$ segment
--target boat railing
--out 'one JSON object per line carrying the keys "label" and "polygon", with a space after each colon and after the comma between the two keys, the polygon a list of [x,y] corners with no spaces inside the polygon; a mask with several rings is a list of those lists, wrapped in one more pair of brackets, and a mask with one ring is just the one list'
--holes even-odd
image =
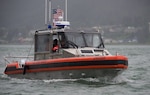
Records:
{"label": "boat railing", "polygon": [[11,63],[14,62],[19,62],[21,60],[25,60],[25,61],[29,60],[33,60],[34,56],[4,56],[4,60],[6,65]]}

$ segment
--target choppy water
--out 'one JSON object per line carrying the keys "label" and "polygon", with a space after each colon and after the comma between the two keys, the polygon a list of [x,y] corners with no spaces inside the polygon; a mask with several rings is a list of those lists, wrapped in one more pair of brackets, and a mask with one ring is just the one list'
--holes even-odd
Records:
{"label": "choppy water", "polygon": [[[129,68],[120,76],[114,80],[107,82],[96,79],[79,79],[67,80],[63,79],[51,80],[38,80],[18,79],[10,78],[3,74],[3,72],[5,68],[5,64],[3,58],[3,56],[5,56],[9,54],[19,56],[27,55],[30,50],[31,46],[24,45],[18,46],[20,45],[0,45],[0,95],[150,95],[150,46],[144,45],[145,46],[139,45],[110,45],[106,46],[109,51],[113,54],[117,52],[120,54],[127,56],[129,60]],[[34,54],[32,50],[30,55]]]}

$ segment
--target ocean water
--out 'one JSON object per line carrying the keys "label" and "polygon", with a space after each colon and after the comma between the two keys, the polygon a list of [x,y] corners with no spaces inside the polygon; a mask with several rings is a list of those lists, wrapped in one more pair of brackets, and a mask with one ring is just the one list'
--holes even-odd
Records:
{"label": "ocean water", "polygon": [[106,48],[113,54],[119,53],[119,54],[127,56],[129,61],[129,65],[128,69],[121,74],[121,75],[114,79],[110,81],[102,81],[98,79],[91,79],[93,78],[85,79],[60,79],[54,80],[56,79],[50,80],[37,80],[21,79],[9,78],[7,75],[3,74],[3,72],[5,68],[5,62],[3,58],[4,56],[9,55],[18,56],[22,56],[33,55],[33,47],[32,49],[30,45],[0,45],[0,95],[150,95],[150,46],[148,45],[106,45]]}

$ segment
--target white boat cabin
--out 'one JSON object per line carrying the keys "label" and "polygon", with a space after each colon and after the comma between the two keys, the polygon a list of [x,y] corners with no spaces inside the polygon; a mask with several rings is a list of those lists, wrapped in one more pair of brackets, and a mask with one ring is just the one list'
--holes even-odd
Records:
{"label": "white boat cabin", "polygon": [[59,29],[61,30],[54,30],[50,29],[52,30],[39,30],[35,32],[35,47],[34,60],[52,59],[59,58],[71,57],[80,56],[93,56],[106,55],[110,55],[110,53],[106,50],[105,49],[103,41],[99,32],[88,32],[86,31],[84,32],[72,30],[64,30],[66,31]]}

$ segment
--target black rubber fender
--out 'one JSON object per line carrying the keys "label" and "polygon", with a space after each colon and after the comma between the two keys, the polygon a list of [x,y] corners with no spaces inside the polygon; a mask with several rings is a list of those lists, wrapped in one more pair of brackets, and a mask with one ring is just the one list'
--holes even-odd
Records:
{"label": "black rubber fender", "polygon": [[28,66],[24,65],[23,70],[23,75],[27,74],[26,73],[27,68],[28,70]]}

